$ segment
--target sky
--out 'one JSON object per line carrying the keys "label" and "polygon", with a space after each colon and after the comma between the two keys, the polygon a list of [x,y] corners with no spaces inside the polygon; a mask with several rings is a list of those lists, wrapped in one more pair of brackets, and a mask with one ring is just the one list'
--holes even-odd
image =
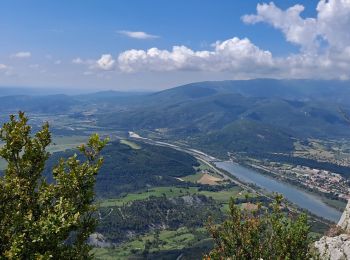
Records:
{"label": "sky", "polygon": [[280,78],[337,79],[346,80],[350,78],[350,8],[350,0],[308,0],[303,1],[281,0],[270,2],[250,0],[130,0],[124,1],[102,0],[25,0],[1,0],[0,5],[0,86],[24,86],[54,88],[72,88],[101,90],[110,89],[127,91],[164,89],[187,83],[200,81],[263,78]]}

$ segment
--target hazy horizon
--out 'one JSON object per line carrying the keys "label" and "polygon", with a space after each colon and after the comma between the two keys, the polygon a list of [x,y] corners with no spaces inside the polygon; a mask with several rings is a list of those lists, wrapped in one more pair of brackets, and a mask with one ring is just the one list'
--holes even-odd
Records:
{"label": "hazy horizon", "polygon": [[311,79],[307,78],[293,79],[264,78],[253,78],[251,79],[235,80],[229,79],[188,82],[182,84],[174,85],[158,89],[157,88],[151,89],[144,88],[134,89],[113,88],[109,87],[92,87],[86,88],[78,86],[53,86],[49,87],[41,86],[12,86],[0,85],[0,90],[7,90],[4,94],[0,93],[0,96],[5,96],[10,94],[7,93],[12,93],[9,95],[16,95],[23,92],[24,95],[32,94],[33,95],[43,95],[58,94],[73,95],[86,94],[100,92],[106,92],[110,91],[126,93],[152,93],[170,89],[182,86],[194,84],[204,82],[214,82],[237,81],[244,81],[265,80],[288,81],[318,81],[325,82],[329,81],[342,82],[350,82],[350,80],[338,79]]}

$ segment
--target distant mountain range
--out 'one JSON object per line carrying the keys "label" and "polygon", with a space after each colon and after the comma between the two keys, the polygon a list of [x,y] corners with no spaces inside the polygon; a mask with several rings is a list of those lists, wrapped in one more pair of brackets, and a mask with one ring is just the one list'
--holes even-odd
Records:
{"label": "distant mountain range", "polygon": [[124,111],[116,113],[111,112],[99,116],[99,123],[104,126],[112,126],[118,128],[152,130],[161,128],[170,137],[185,139],[195,142],[203,147],[210,147],[214,150],[219,147],[231,151],[270,151],[279,152],[292,150],[295,139],[302,139],[310,137],[319,138],[336,138],[349,137],[350,129],[341,111],[346,113],[350,111],[350,81],[277,80],[261,79],[259,80],[210,82],[200,82],[182,86],[141,97],[139,103],[131,105]]}
{"label": "distant mountain range", "polygon": [[344,118],[344,113],[350,113],[350,81],[281,80],[265,79],[210,82],[200,82],[186,85],[154,93],[131,93],[108,91],[89,94],[69,96],[63,95],[35,96],[20,95],[0,97],[0,111],[13,111],[21,109],[29,112],[44,113],[71,113],[73,116],[80,112],[93,109],[99,125],[128,130],[161,130],[166,137],[184,139],[210,149],[220,148],[232,151],[253,151],[280,152],[292,150],[295,139],[316,138],[342,138],[350,136],[350,129],[347,122]]}

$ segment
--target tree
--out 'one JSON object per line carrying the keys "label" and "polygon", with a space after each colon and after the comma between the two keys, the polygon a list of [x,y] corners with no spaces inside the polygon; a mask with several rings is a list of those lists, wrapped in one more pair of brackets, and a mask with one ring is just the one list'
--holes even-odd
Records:
{"label": "tree", "polygon": [[310,259],[309,250],[309,245],[310,241],[308,237],[309,229],[306,214],[301,214],[294,221],[290,218],[287,218],[281,209],[282,196],[277,196],[272,208],[264,210],[259,205],[257,210],[251,211],[240,209],[231,199],[230,204],[230,213],[228,218],[223,224],[216,226],[210,221],[208,225],[208,230],[214,241],[214,249],[204,259],[304,259]]}
{"label": "tree", "polygon": [[45,150],[51,142],[51,134],[47,123],[43,125],[41,130],[33,135],[31,133],[31,127],[27,124],[28,120],[23,112],[19,112],[18,117],[11,115],[9,122],[5,123],[0,131],[0,138],[4,143],[0,150],[0,154],[7,162],[7,166],[2,177],[0,177],[0,258],[19,259],[83,259],[90,258],[89,252],[90,248],[86,242],[90,234],[94,231],[96,220],[94,216],[95,206],[93,206],[95,177],[101,166],[104,159],[98,155],[106,144],[107,140],[101,141],[97,134],[91,136],[87,144],[78,147],[85,159],[82,161],[78,160],[77,154],[65,160],[61,159],[53,171],[54,183],[48,183],[42,175],[49,153]]}

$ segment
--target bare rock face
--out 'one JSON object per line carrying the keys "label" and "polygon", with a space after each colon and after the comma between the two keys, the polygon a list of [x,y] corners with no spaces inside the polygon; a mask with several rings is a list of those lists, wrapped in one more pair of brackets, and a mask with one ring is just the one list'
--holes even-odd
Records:
{"label": "bare rock face", "polygon": [[340,260],[346,260],[350,259],[350,236],[346,234],[341,234],[341,235],[334,237],[329,237],[325,236],[320,239],[319,241],[315,242],[315,247],[318,251],[319,255],[321,259]]}
{"label": "bare rock face", "polygon": [[111,243],[107,241],[103,235],[99,233],[94,233],[90,235],[87,242],[90,245],[96,247],[111,247],[112,245]]}
{"label": "bare rock face", "polygon": [[319,241],[315,242],[314,246],[317,250],[321,259],[338,260],[350,260],[350,201],[349,201],[345,210],[339,222],[338,223],[338,227],[342,230],[342,234],[332,237],[327,236],[323,236]]}
{"label": "bare rock face", "polygon": [[350,234],[350,199],[345,210],[343,213],[341,218],[338,224],[339,228],[340,227],[346,232]]}

